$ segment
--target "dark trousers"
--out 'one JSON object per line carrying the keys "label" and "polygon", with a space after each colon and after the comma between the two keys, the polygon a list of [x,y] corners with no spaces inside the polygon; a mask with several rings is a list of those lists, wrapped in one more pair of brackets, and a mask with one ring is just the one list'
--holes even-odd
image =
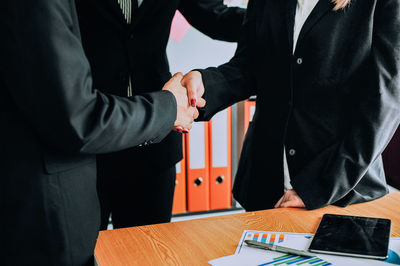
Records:
{"label": "dark trousers", "polygon": [[101,209],[101,230],[107,229],[110,213],[111,215],[114,228],[120,228],[152,224],[169,222],[171,218],[176,175],[176,171],[175,166],[161,169],[133,163],[126,163],[127,158],[119,158],[118,152],[115,154],[98,156],[97,162],[98,172],[98,181],[97,185]]}

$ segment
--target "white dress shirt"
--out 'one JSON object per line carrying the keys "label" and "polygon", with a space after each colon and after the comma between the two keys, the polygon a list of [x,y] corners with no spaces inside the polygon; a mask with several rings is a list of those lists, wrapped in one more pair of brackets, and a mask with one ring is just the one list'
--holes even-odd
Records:
{"label": "white dress shirt", "polygon": [[[302,28],[305,22],[318,2],[320,0],[298,0],[297,3],[296,13],[294,26],[293,47],[292,51],[294,53],[297,43],[298,38]],[[290,175],[286,157],[285,147],[283,152],[284,156],[283,160],[284,168],[284,190],[292,189],[292,187],[290,183]]]}
{"label": "white dress shirt", "polygon": [[320,0],[298,0],[297,3],[296,13],[295,20],[294,28],[293,45],[293,53],[296,47],[298,38],[302,28],[305,22],[318,2]]}

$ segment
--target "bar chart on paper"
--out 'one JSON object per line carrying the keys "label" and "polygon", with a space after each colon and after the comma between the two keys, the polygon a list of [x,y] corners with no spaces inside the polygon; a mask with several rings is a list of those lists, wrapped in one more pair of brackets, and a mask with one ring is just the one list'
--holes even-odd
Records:
{"label": "bar chart on paper", "polygon": [[209,264],[221,266],[229,265],[230,266],[243,265],[250,266],[279,265],[326,266],[330,265],[349,266],[355,266],[396,265],[400,265],[400,238],[391,238],[389,248],[388,258],[385,260],[378,260],[320,254],[314,254],[317,256],[309,257],[288,254],[249,247],[244,241],[249,240],[278,245],[300,250],[308,250],[309,245],[313,235],[312,234],[260,231],[245,230],[238,244],[235,254],[214,260]]}
{"label": "bar chart on paper", "polygon": [[306,265],[321,266],[325,266],[332,265],[332,264],[317,257],[307,257],[292,255],[287,254],[282,256],[276,257],[269,261],[259,265],[259,266],[270,265]]}
{"label": "bar chart on paper", "polygon": [[275,244],[283,242],[285,237],[285,234],[266,233],[261,233],[257,232],[251,233],[253,232],[249,232],[246,236],[246,239],[251,240],[257,241],[270,244]]}
{"label": "bar chart on paper", "polygon": [[[312,234],[285,233],[273,232],[251,231],[245,231],[242,236],[242,237],[235,254],[238,255],[243,255],[255,253],[260,253],[264,250],[258,250],[247,246],[244,242],[244,240],[251,240],[265,243],[291,247],[301,250],[307,250]],[[279,254],[265,259],[262,263],[258,264],[259,266],[268,265],[303,265],[324,266],[333,265],[328,261],[324,260],[318,257],[308,257],[286,254],[285,255]]]}
{"label": "bar chart on paper", "polygon": [[254,249],[249,247],[245,244],[244,240],[251,240],[265,243],[269,244],[273,244],[291,247],[296,247],[299,249],[304,249],[308,248],[309,241],[312,236],[311,234],[300,234],[301,236],[299,238],[299,234],[293,233],[266,232],[260,231],[245,231],[242,236],[241,240],[236,250],[236,254],[240,254],[248,252]]}

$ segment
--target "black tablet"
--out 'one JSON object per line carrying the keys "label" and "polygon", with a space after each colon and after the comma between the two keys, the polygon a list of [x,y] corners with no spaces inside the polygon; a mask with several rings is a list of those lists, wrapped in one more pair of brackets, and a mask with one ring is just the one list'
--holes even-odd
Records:
{"label": "black tablet", "polygon": [[325,214],[322,219],[309,247],[309,251],[319,253],[338,255],[343,255],[366,258],[385,259],[388,255],[388,248],[390,237],[391,220],[387,219],[363,217],[339,215]]}

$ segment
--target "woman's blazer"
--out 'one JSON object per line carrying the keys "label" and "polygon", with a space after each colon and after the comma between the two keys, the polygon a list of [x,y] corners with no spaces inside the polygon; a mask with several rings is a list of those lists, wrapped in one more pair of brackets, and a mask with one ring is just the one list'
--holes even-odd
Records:
{"label": "woman's blazer", "polygon": [[208,119],[218,111],[253,94],[257,95],[257,106],[254,118],[246,136],[234,187],[234,196],[246,210],[271,209],[283,193],[283,149],[286,149],[292,186],[302,199],[309,210],[332,204],[341,206],[375,199],[387,194],[387,189],[381,154],[399,125],[400,111],[400,0],[352,0],[350,5],[343,10],[335,11],[331,0],[320,0],[306,21],[301,31],[295,51],[292,50],[294,21],[297,0],[250,0],[249,6],[237,52],[230,62],[217,68],[210,68],[201,71],[205,85],[207,105],[202,118]]}

